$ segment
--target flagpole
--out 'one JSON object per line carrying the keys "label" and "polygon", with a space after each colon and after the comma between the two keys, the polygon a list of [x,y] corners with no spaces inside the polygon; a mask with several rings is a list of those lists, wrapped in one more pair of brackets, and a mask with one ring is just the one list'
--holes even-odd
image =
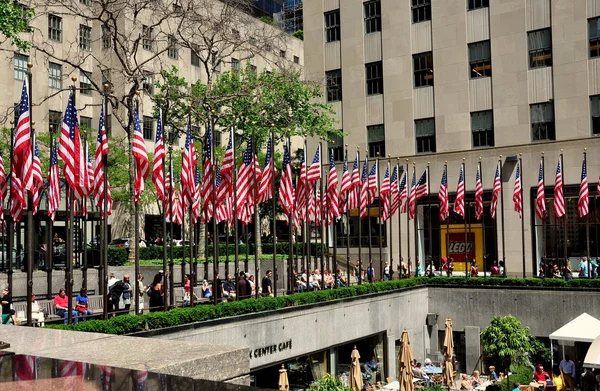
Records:
{"label": "flagpole", "polygon": [[278,277],[276,261],[277,250],[276,245],[277,245],[276,228],[276,207],[277,199],[275,189],[275,152],[274,133],[272,129],[270,136],[271,144],[271,165],[272,163],[271,172],[272,200],[272,229],[273,251],[272,265],[273,275],[273,294],[276,298],[277,294],[277,283]]}
{"label": "flagpole", "polygon": [[[418,234],[418,207],[417,203],[418,201],[416,198],[417,194],[415,194],[415,206],[414,204],[415,211],[415,215],[413,220],[414,228],[414,235],[415,257],[415,272],[419,271],[420,272],[421,270],[417,268],[417,262],[422,269],[421,261],[422,261],[419,257]],[[413,162],[413,175],[415,178],[416,187],[414,192],[419,186],[420,179],[416,181],[416,162]],[[423,242],[423,249],[425,254],[424,246]]]}
{"label": "flagpole", "polygon": [[[193,265],[195,261],[194,250],[194,230],[195,226],[193,214],[193,194],[195,193],[196,169],[193,164],[194,158],[191,154],[191,151],[193,147],[193,138],[192,138],[189,145],[191,160],[188,180],[189,204],[188,208],[189,228],[189,256],[190,278],[190,306],[194,306],[195,302],[193,289],[196,282],[196,277]],[[191,134],[191,106],[188,106],[188,123],[190,127],[189,130]],[[205,260],[208,261],[208,255],[205,251]],[[206,272],[206,266],[207,262],[205,262],[205,274]],[[185,249],[185,242],[183,242],[184,247]],[[191,187],[190,184],[194,184]],[[214,296],[216,297],[216,291]]]}
{"label": "flagpole", "polygon": [[[138,297],[139,295],[138,290],[137,277],[140,273],[139,256],[139,239],[140,241],[139,232],[139,202],[134,202],[135,215],[134,218],[134,258],[135,262],[134,269],[134,274],[136,277],[136,281],[134,293],[134,296]],[[135,102],[135,111],[139,113],[139,99],[140,91],[137,89],[136,94],[137,98]],[[139,300],[135,300],[135,313],[139,315],[140,309],[140,305]],[[130,124],[133,122],[132,119],[133,112],[130,108]],[[118,303],[113,303],[114,306],[118,308]],[[135,132],[135,129],[132,131]]]}
{"label": "flagpole", "polygon": [[430,163],[428,160],[426,169],[427,171],[428,195],[429,222],[429,264],[430,266],[429,277],[433,277],[433,264],[432,235],[433,235],[432,231],[432,227],[433,221],[432,220],[433,216],[431,204],[431,197],[430,174]]}
{"label": "flagpole", "polygon": [[464,194],[463,204],[464,206],[463,210],[464,230],[464,240],[465,248],[464,252],[465,262],[465,276],[468,277],[470,276],[469,270],[468,247],[468,242],[467,219],[467,214],[466,193],[466,160],[467,159],[463,158],[462,169],[463,178]]}
{"label": "flagpole", "polygon": [[[236,276],[236,300],[240,300],[240,289],[239,260],[239,236],[238,223],[237,216],[238,218],[237,195],[237,186],[232,185],[234,198],[233,203],[233,211],[234,215],[232,220],[234,225],[234,252],[235,250],[234,260],[235,264],[234,264]],[[235,135],[236,131],[235,126],[232,126],[229,136],[233,138],[232,143],[233,162],[232,179],[233,183],[237,183],[237,163],[235,157],[236,146],[235,141]]]}
{"label": "flagpole", "polygon": [[[407,251],[407,267],[408,279],[411,275],[411,268],[410,245],[410,205],[407,205]],[[410,196],[410,192],[412,191],[411,186],[409,186],[409,159],[406,159],[406,171],[407,179],[406,183],[407,195],[406,201],[408,204]],[[415,169],[413,165],[413,178],[415,175]]]}
{"label": "flagpole", "polygon": [[[46,251],[46,262],[47,286],[47,296],[49,299],[52,295],[52,287],[53,251]],[[50,219],[47,226],[47,232],[48,242],[49,248],[53,250],[53,230],[54,222]],[[50,161],[54,155],[56,146],[54,136],[53,127],[51,126],[49,130],[50,140]],[[2,229],[3,233],[2,244],[4,247],[4,229],[7,225],[3,225]],[[49,170],[49,174],[53,170]],[[7,222],[3,222],[4,224]],[[60,180],[59,185],[60,187]]]}
{"label": "flagpole", "polygon": [[[255,163],[256,155],[255,135],[254,126],[253,126],[251,135],[252,141],[252,163],[252,170],[253,180],[252,189],[254,209],[253,218],[253,222],[256,228],[259,223],[257,196],[257,180]],[[255,299],[259,299],[259,291],[261,279],[259,273],[260,269],[259,265],[258,252],[258,238],[254,236],[254,251],[255,273],[255,281],[254,285],[255,289]],[[254,228],[255,234],[258,234],[259,229]]]}
{"label": "flagpole", "polygon": [[[167,247],[165,239],[167,235],[166,220],[166,210],[167,204],[165,201],[167,196],[166,193],[166,160],[165,156],[163,153],[162,164],[163,184],[162,225],[163,269],[170,279],[171,274],[171,270],[168,269],[167,260]],[[159,106],[159,115],[161,119],[163,130],[162,128],[163,150],[166,145],[165,128],[166,130],[166,110]],[[163,309],[167,311],[169,307],[169,299],[171,295],[168,289],[164,289],[164,305]],[[138,285],[139,276],[135,275],[135,284]],[[161,100],[164,106],[167,99],[163,98]],[[136,296],[136,300],[140,299],[139,292]],[[171,193],[169,189],[169,198]],[[169,208],[171,204],[169,199]]]}
{"label": "flagpole", "polygon": [[[368,157],[365,160],[365,165],[367,166],[368,174],[366,179],[367,181],[367,187],[366,185],[367,193],[366,195],[367,199],[367,213],[368,235],[368,260],[369,268],[371,268],[371,273],[373,267],[372,252],[372,248],[371,215],[371,204],[373,200],[370,199],[370,188],[369,190],[370,172],[368,163]],[[374,272],[370,279],[367,272],[367,277],[370,283],[374,278]],[[365,152],[367,157],[369,155]]]}
{"label": "flagpole", "polygon": [[[383,236],[382,229],[383,222],[382,215],[382,210],[381,187],[379,170],[380,169],[379,164],[381,157],[376,160],[377,162],[376,179],[379,193],[378,208],[378,231],[379,257],[380,281],[384,280],[383,279],[383,264],[382,241],[382,234]],[[380,156],[378,152],[376,156]]]}
{"label": "flagpole", "polygon": [[[83,253],[83,258],[82,277],[82,288],[87,289],[87,270],[88,266],[87,259],[87,248],[86,244],[87,240],[87,212],[81,214],[81,222],[83,225],[83,242],[80,238],[80,246],[82,241],[83,243],[82,249]],[[89,148],[88,143],[87,136],[84,136],[84,152],[86,168],[87,173],[87,167],[89,155]],[[90,194],[84,196],[82,200],[83,205],[82,210],[87,210],[87,202]],[[90,180],[88,178],[88,183],[85,184],[86,188]]]}
{"label": "flagpole", "polygon": [[310,188],[308,182],[308,171],[309,167],[307,159],[308,158],[306,137],[304,140],[304,154],[305,168],[305,179],[304,183],[306,188],[306,201],[305,210],[306,214],[305,216],[306,236],[305,240],[306,248],[306,264],[307,284],[309,283],[310,275],[310,268],[311,264],[310,255],[310,247],[311,243],[310,236],[309,210],[310,192]]}
{"label": "flagpole", "polygon": [[[544,150],[541,153],[541,158],[542,170],[541,174],[542,178],[542,182],[544,183],[544,198],[543,202],[546,203],[545,196],[545,161]],[[545,235],[546,231],[546,213],[544,210],[542,221],[542,235]],[[542,253],[545,261],[547,256],[546,247],[546,242],[544,239],[543,244],[543,248]],[[537,264],[533,271],[534,277],[537,273]],[[544,261],[544,268],[547,269],[546,263]],[[544,269],[544,278],[547,271]]]}
{"label": "flagpole", "polygon": [[503,172],[502,155],[499,155],[498,163],[500,168],[500,176],[501,188],[500,192],[501,212],[501,217],[502,229],[501,233],[502,247],[502,259],[504,273],[503,271],[503,277],[506,277],[507,273],[507,269],[505,253],[505,221],[504,214],[505,216],[503,191],[504,187],[502,184],[503,178]]}
{"label": "flagpole", "polygon": [[[107,188],[108,178],[108,173],[107,169],[108,163],[107,155],[102,154],[104,183],[103,204],[103,209],[104,213],[102,221],[101,234],[101,255],[102,263],[100,267],[98,279],[100,293],[103,297],[103,319],[108,319],[108,290],[107,286],[108,280],[108,232],[107,228],[108,216],[107,210],[108,200]],[[104,120],[106,125],[107,107],[107,95],[110,84],[106,83],[103,86],[103,105],[102,109],[104,113]]]}
{"label": "flagpole", "polygon": [[[337,233],[336,231],[337,217],[332,215],[332,224],[331,222],[333,241],[333,251],[332,268],[334,279],[334,283],[333,288],[337,289],[338,285],[338,281],[342,277],[338,275],[337,258]],[[327,242],[329,246],[329,224],[327,227]],[[340,205],[339,198],[338,199],[338,213],[342,214],[339,209]],[[331,149],[329,154],[333,155],[333,149]],[[329,205],[330,210],[332,205]],[[327,186],[329,189],[329,182]],[[335,190],[337,193],[337,186]],[[336,174],[337,177],[337,171]]]}
{"label": "flagpole", "polygon": [[[26,255],[27,271],[27,301],[26,312],[27,326],[32,326],[32,306],[31,299],[33,292],[33,271],[35,244],[35,233],[33,215],[33,199],[30,192],[27,192],[27,200],[28,204],[27,213],[27,251]],[[27,75],[28,81],[28,98],[30,125],[30,150],[32,162],[34,157],[34,138],[35,136],[33,128],[34,122],[32,122],[32,70],[33,64],[29,61],[27,65],[28,67]],[[71,300],[70,295],[68,300]]]}
{"label": "flagpole", "polygon": [[[591,269],[590,266],[590,242],[589,235],[590,237],[589,226],[589,218],[590,214],[588,208],[588,212],[586,215],[586,247],[588,278],[591,279],[593,274]],[[587,177],[587,147],[585,147],[583,155],[584,164],[586,171],[586,179]],[[588,186],[588,204],[589,202],[589,185],[585,185]]]}
{"label": "flagpole", "polygon": [[[362,220],[360,214],[361,205],[363,196],[362,191],[362,184],[360,180],[357,192],[358,194],[357,200],[358,204],[358,248],[358,272],[357,279],[359,284],[362,284]],[[357,146],[357,157],[359,166],[360,168],[360,146]]]}
{"label": "flagpole", "polygon": [[[389,222],[389,235],[386,234],[386,243],[389,236],[389,247],[390,263],[389,267],[390,273],[390,281],[393,277],[393,242],[392,238],[393,232],[393,223],[392,221],[393,215],[392,211],[393,197],[391,178],[390,181],[389,204],[389,214],[388,218]],[[388,154],[387,168],[389,172],[391,168],[391,156],[392,155]],[[385,220],[386,227],[387,229],[388,224]],[[400,179],[396,176],[397,181]]]}
{"label": "flagpole", "polygon": [[[347,192],[346,195],[345,206],[346,204],[346,250],[347,272],[347,286],[350,286],[351,271],[350,270],[350,217],[349,196],[350,192]],[[348,144],[345,144],[345,156],[346,166],[348,163]],[[350,183],[352,180],[352,174],[350,174]],[[354,189],[350,190],[354,192]]]}
{"label": "flagpole", "polygon": [[[73,301],[72,303],[73,265],[72,261],[73,255],[73,237],[74,215],[74,189],[70,189],[68,193],[69,213],[66,232],[67,232],[66,251],[66,259],[65,263],[66,268],[65,273],[65,285],[68,301],[67,312],[68,310],[67,319],[68,323],[72,323],[72,319]],[[76,108],[76,89],[75,84],[71,85],[71,92],[73,95],[73,104]],[[72,78],[73,84],[78,79],[75,75]],[[28,313],[30,310],[28,307]]]}
{"label": "flagpole", "polygon": [[[567,214],[565,213],[563,216],[563,246],[565,267],[566,269],[568,257],[568,253],[567,230]],[[564,190],[564,185],[566,184],[564,164],[563,155],[563,149],[561,149],[560,158],[561,169],[563,188]],[[566,207],[564,211],[566,212]],[[566,277],[566,272],[565,275]]]}
{"label": "flagpole", "polygon": [[169,276],[170,290],[169,303],[171,306],[175,305],[173,292],[174,288],[174,246],[173,242],[174,228],[174,215],[176,212],[177,207],[174,207],[173,202],[173,196],[175,189],[175,181],[173,169],[172,154],[173,147],[172,143],[174,138],[170,137],[169,152],[169,176],[170,180],[169,187],[169,214],[170,218],[169,233],[170,240],[169,241]]}
{"label": "flagpole", "polygon": [[521,228],[522,250],[522,277],[525,278],[526,276],[526,265],[525,246],[525,242],[524,219],[524,208],[523,189],[524,185],[523,176],[522,157],[522,153],[519,153],[519,159],[520,181],[520,185],[521,183],[520,189],[521,201],[522,205],[521,218]]}
{"label": "flagpole", "polygon": [[[216,139],[214,129],[214,121],[211,115],[209,116],[211,136],[211,157],[213,169],[211,178],[213,191],[212,200],[212,204],[213,214],[212,218],[213,232],[213,285],[215,304],[217,301],[217,297],[221,295],[216,292],[222,288],[217,286],[218,282],[217,280],[219,256],[219,246],[218,229],[216,205],[217,191],[216,183],[217,169],[217,160],[214,152],[216,147]],[[205,254],[205,259],[208,260],[208,254]],[[228,275],[224,275],[225,279],[227,280]],[[195,268],[197,268],[197,264],[195,261]],[[198,183],[198,187],[200,190],[200,186]]]}
{"label": "flagpole", "polygon": [[326,208],[326,202],[323,202],[324,198],[324,191],[323,160],[323,156],[325,155],[323,152],[322,142],[323,138],[320,138],[319,147],[320,152],[319,156],[320,160],[319,164],[320,176],[320,192],[319,199],[315,198],[315,228],[317,228],[316,219],[316,215],[318,203],[321,205],[320,210],[320,228],[319,226],[320,234],[320,246],[317,246],[315,252],[315,258],[317,255],[317,249],[320,247],[320,252],[319,257],[320,261],[321,283],[321,288],[325,290],[325,271],[324,266],[325,256],[324,251],[329,252],[327,241],[323,247],[323,243],[325,239],[325,231],[324,212]]}
{"label": "flagpole", "polygon": [[[288,264],[288,290],[287,290],[289,294],[293,293],[295,283],[293,274],[294,268],[294,248],[297,248],[295,239],[293,241],[294,235],[293,218],[292,214],[293,206],[293,202],[288,209]],[[287,144],[288,152],[291,158],[291,146],[289,132],[287,135]],[[283,165],[280,179],[284,175],[283,170]],[[290,175],[290,184],[292,183],[292,179]],[[291,159],[288,164],[291,165]]]}
{"label": "flagpole", "polygon": [[[447,199],[448,205],[447,210],[448,208],[448,215],[446,218],[446,242],[445,240],[446,246],[446,260],[448,269],[447,271],[447,275],[449,275],[448,272],[450,272],[449,266],[450,260],[449,246],[450,238],[450,216],[452,212],[450,206],[450,200],[448,194],[447,195]],[[447,165],[448,161],[446,159],[445,163],[445,167],[444,169],[447,177],[448,170],[447,172]],[[448,187],[446,184],[446,193],[448,193],[447,187]],[[453,261],[452,264],[453,266]]]}
{"label": "flagpole", "polygon": [[[402,278],[402,259],[403,261],[402,254],[402,231],[401,216],[402,214],[401,209],[401,205],[402,201],[400,195],[400,189],[399,187],[401,183],[400,170],[400,158],[397,158],[397,166],[396,164],[398,177],[397,179],[398,181],[398,197],[399,201],[398,206],[398,245],[399,249],[398,266],[398,272],[399,278]],[[390,242],[393,242],[391,233],[390,229]],[[390,220],[390,226],[393,224]]]}
{"label": "flagpole", "polygon": [[[483,261],[484,277],[487,277],[487,272],[486,261],[487,257],[486,250],[486,240],[485,235],[486,237],[485,224],[485,211],[486,209],[484,205],[483,209],[482,216],[481,222],[482,220],[482,242],[483,258],[482,263]],[[481,182],[483,189],[483,181],[482,168],[481,163],[482,157],[479,157],[478,167],[479,173],[479,178]],[[482,203],[483,201],[483,194],[482,196]]]}

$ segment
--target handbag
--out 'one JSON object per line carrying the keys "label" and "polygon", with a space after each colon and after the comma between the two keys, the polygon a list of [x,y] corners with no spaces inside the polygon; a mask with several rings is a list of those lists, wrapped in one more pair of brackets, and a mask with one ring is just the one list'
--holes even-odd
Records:
{"label": "handbag", "polygon": [[87,311],[87,306],[82,305],[78,304],[76,305],[76,309],[78,312],[82,312],[82,313]]}

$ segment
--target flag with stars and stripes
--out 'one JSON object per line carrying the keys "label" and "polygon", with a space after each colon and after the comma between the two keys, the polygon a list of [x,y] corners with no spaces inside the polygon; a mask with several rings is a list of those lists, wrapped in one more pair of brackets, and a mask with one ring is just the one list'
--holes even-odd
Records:
{"label": "flag with stars and stripes", "polygon": [[542,220],[544,218],[546,210],[545,194],[544,177],[544,165],[543,160],[540,160],[537,191],[536,198],[536,204],[535,211],[538,218]]}
{"label": "flag with stars and stripes", "polygon": [[273,195],[274,177],[277,174],[275,166],[274,159],[273,147],[271,144],[272,138],[270,138],[268,142],[267,149],[265,157],[265,162],[258,194],[258,199],[257,203],[262,203],[272,199]]}
{"label": "flag with stars and stripes", "polygon": [[361,181],[360,182],[359,167],[359,156],[357,152],[353,165],[351,177],[351,189],[349,193],[348,200],[348,209],[359,209],[359,193]]}
{"label": "flag with stars and stripes", "polygon": [[109,151],[106,128],[105,127],[105,115],[104,111],[105,105],[103,100],[103,102],[100,115],[95,154],[93,165],[94,176],[93,185],[93,193],[95,205],[100,208],[102,216],[104,216],[104,198],[106,194],[107,206],[107,215],[112,214],[112,197],[110,191],[110,185],[107,171],[107,167],[105,164]]}
{"label": "flag with stars and stripes", "polygon": [[521,178],[521,166],[520,161],[517,165],[516,171],[514,188],[513,192],[513,196],[514,210],[518,213],[520,218],[522,218],[523,207],[521,191],[522,187]]}
{"label": "flag with stars and stripes", "polygon": [[410,219],[414,219],[416,215],[416,205],[418,200],[428,195],[428,170],[426,169],[420,178],[418,182],[415,183],[416,176],[413,174],[413,181],[409,198],[409,209]]}
{"label": "flag with stars and stripes", "polygon": [[399,197],[400,213],[406,213],[408,209],[408,188],[407,184],[408,178],[408,173],[404,172],[401,181],[400,179],[399,190]]}
{"label": "flag with stars and stripes", "polygon": [[[32,152],[31,146],[32,141],[31,136],[32,131],[31,126],[29,89],[28,77],[24,79],[19,108],[19,116],[15,128],[15,132],[13,150],[13,161],[12,163],[15,167],[15,174],[20,180],[23,190],[28,190],[32,195],[33,191]],[[21,198],[26,199],[27,197],[24,193]]]}
{"label": "flag with stars and stripes", "polygon": [[360,181],[361,186],[360,191],[360,197],[359,195],[360,201],[360,219],[367,217],[368,213],[368,203],[369,205],[368,198],[368,160],[366,157],[363,166],[362,173]]}
{"label": "flag with stars and stripes", "polygon": [[336,168],[332,149],[330,153],[329,166],[329,173],[328,177],[326,194],[327,206],[327,223],[332,224],[336,219],[340,217],[338,186],[338,180]]}
{"label": "flag with stars and stripes", "polygon": [[37,214],[41,198],[41,193],[44,187],[41,164],[39,153],[39,149],[36,138],[34,133],[32,141],[34,148],[33,160],[32,167],[32,178],[33,182],[32,195],[32,200],[33,214]]}
{"label": "flag with stars and stripes", "polygon": [[[284,143],[284,149],[282,169],[282,174],[280,180],[280,185],[278,198],[282,209],[286,215],[286,217],[293,213],[294,209],[294,189],[292,179],[292,172],[290,151],[288,145]],[[292,223],[289,220],[288,223]]]}
{"label": "flag with stars and stripes", "polygon": [[251,223],[255,208],[257,186],[261,178],[261,171],[256,158],[252,153],[253,149],[253,140],[249,139],[247,143],[247,147],[239,170],[239,174],[237,180],[237,203],[238,217],[241,222],[246,225]]}
{"label": "flag with stars and stripes", "polygon": [[64,115],[59,142],[59,149],[58,153],[60,157],[64,162],[64,176],[69,187],[77,199],[82,199],[86,194],[86,182],[87,170],[83,147],[81,141],[74,94],[71,92]]}
{"label": "flag with stars and stripes", "polygon": [[483,196],[484,192],[483,188],[481,175],[480,164],[478,164],[476,175],[475,188],[475,218],[478,220],[482,220],[484,213],[484,209]]}
{"label": "flag with stars and stripes", "polygon": [[308,183],[313,183],[321,179],[321,163],[320,154],[321,150],[319,145],[317,148],[315,155],[312,162],[307,171],[307,179]]}
{"label": "flag with stars and stripes", "polygon": [[340,192],[341,196],[340,201],[340,212],[343,213],[347,212],[349,209],[350,199],[350,194],[352,190],[352,184],[350,172],[348,170],[348,155],[346,150],[344,158],[342,175]]}
{"label": "flag with stars and stripes", "polygon": [[377,175],[378,166],[378,162],[376,159],[369,173],[368,178],[368,191],[367,193],[368,197],[367,201],[369,205],[373,203],[378,190]]}
{"label": "flag with stars and stripes", "polygon": [[460,169],[455,201],[454,206],[454,212],[461,216],[465,219],[465,183],[464,170],[464,166],[465,165],[461,164]]}
{"label": "flag with stars and stripes", "polygon": [[585,217],[589,212],[589,194],[587,174],[586,160],[585,156],[582,163],[581,180],[580,184],[579,197],[577,206],[579,217]]}
{"label": "flag with stars and stripes", "polygon": [[[213,155],[213,146],[214,130],[210,124],[207,129],[206,140],[204,145],[203,162],[203,174],[199,197],[203,199],[202,206],[202,215],[204,221],[209,221],[213,215],[213,201],[215,201],[215,190],[213,180],[213,165],[212,161]],[[182,170],[182,177],[184,176],[188,177],[188,174],[183,175],[183,171],[187,170],[187,166],[190,165],[190,179],[194,172],[194,170],[196,157],[184,155],[184,167]],[[189,141],[190,145],[188,145],[188,138],[186,138],[186,154],[192,154],[188,150],[193,150],[193,143],[191,137],[191,129],[188,128]],[[192,182],[190,182],[189,186],[196,186],[196,179],[194,178]],[[188,161],[186,165],[185,159]]]}
{"label": "flag with stars and stripes", "polygon": [[140,200],[140,196],[144,189],[144,183],[149,174],[149,162],[139,117],[137,109],[133,111],[134,129],[133,152],[135,171],[134,194],[134,201],[137,205]]}
{"label": "flag with stars and stripes", "polygon": [[7,192],[7,186],[6,173],[4,168],[3,157],[2,159],[2,154],[0,151],[0,221],[5,219],[4,218],[4,204]]}
{"label": "flag with stars and stripes", "polygon": [[391,199],[391,208],[390,213],[392,217],[398,210],[400,205],[399,193],[398,172],[398,164],[394,168],[390,181],[391,193],[390,197]]}
{"label": "flag with stars and stripes", "polygon": [[391,205],[390,200],[391,186],[390,182],[389,169],[389,163],[388,165],[381,185],[380,192],[380,199],[383,205],[382,217],[385,222],[391,217],[390,210]]}
{"label": "flag with stars and stripes", "polygon": [[58,162],[56,141],[53,140],[51,151],[51,155],[50,166],[48,176],[48,182],[49,186],[48,193],[48,215],[52,221],[55,221],[56,211],[60,206],[60,201],[61,197],[60,192],[60,179],[59,175]]}
{"label": "flag with stars and stripes", "polygon": [[555,181],[553,209],[556,217],[560,217],[564,216],[566,212],[565,207],[564,195],[563,190],[563,184],[562,163],[561,158],[559,158],[557,166]]}
{"label": "flag with stars and stripes", "polygon": [[501,176],[500,178],[501,169],[501,165],[500,167],[501,162],[499,161],[497,165],[493,184],[492,197],[490,208],[491,219],[495,219],[497,206],[500,196],[502,189]]}
{"label": "flag with stars and stripes", "polygon": [[164,143],[164,131],[162,121],[162,110],[159,109],[157,122],[157,126],[154,149],[153,169],[152,174],[152,180],[155,186],[158,200],[164,202],[165,196],[166,194],[165,189],[164,172],[165,164],[164,162],[166,158]]}
{"label": "flag with stars and stripes", "polygon": [[448,218],[449,214],[448,186],[447,179],[447,165],[445,165],[443,170],[438,197],[440,204],[439,217],[440,215],[440,221],[444,221]]}

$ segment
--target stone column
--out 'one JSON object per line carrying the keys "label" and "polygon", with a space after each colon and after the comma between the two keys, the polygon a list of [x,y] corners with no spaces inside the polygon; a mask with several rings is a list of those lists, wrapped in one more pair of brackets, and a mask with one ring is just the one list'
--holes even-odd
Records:
{"label": "stone column", "polygon": [[385,355],[384,362],[381,363],[382,367],[382,378],[389,377],[393,379],[396,379],[397,368],[398,362],[395,351],[396,334],[390,331],[388,331],[385,336],[384,343],[384,353]]}
{"label": "stone column", "polygon": [[471,374],[473,370],[480,369],[475,367],[477,364],[481,354],[480,339],[480,328],[476,326],[465,326],[465,351],[466,361],[464,364],[463,368],[466,373]]}
{"label": "stone column", "polygon": [[338,366],[338,351],[336,347],[335,347],[328,349],[329,359],[330,372],[332,376],[338,376],[337,368]]}

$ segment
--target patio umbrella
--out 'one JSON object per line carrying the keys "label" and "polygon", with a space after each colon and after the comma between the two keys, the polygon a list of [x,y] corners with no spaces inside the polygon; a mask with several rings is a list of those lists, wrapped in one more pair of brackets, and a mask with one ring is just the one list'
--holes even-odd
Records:
{"label": "patio umbrella", "polygon": [[351,360],[350,377],[349,386],[353,389],[359,391],[363,389],[363,384],[362,371],[361,373],[359,358],[360,360],[360,355],[358,351],[355,345],[351,355]]}
{"label": "patio umbrella", "polygon": [[413,354],[407,330],[406,329],[402,332],[401,341],[401,345],[399,359],[400,368],[399,369],[400,374],[399,378],[400,386],[400,391],[413,391],[413,379],[412,368],[411,364],[413,360]]}
{"label": "patio umbrella", "polygon": [[288,391],[289,389],[289,383],[288,378],[287,371],[284,366],[284,364],[282,364],[282,368],[278,371],[280,372],[279,377],[279,391]]}
{"label": "patio umbrella", "polygon": [[443,384],[449,387],[453,386],[454,376],[453,377],[454,370],[452,360],[454,352],[454,347],[452,331],[452,320],[448,317],[445,322],[445,333],[443,349],[444,349],[444,357],[445,359],[443,367]]}

